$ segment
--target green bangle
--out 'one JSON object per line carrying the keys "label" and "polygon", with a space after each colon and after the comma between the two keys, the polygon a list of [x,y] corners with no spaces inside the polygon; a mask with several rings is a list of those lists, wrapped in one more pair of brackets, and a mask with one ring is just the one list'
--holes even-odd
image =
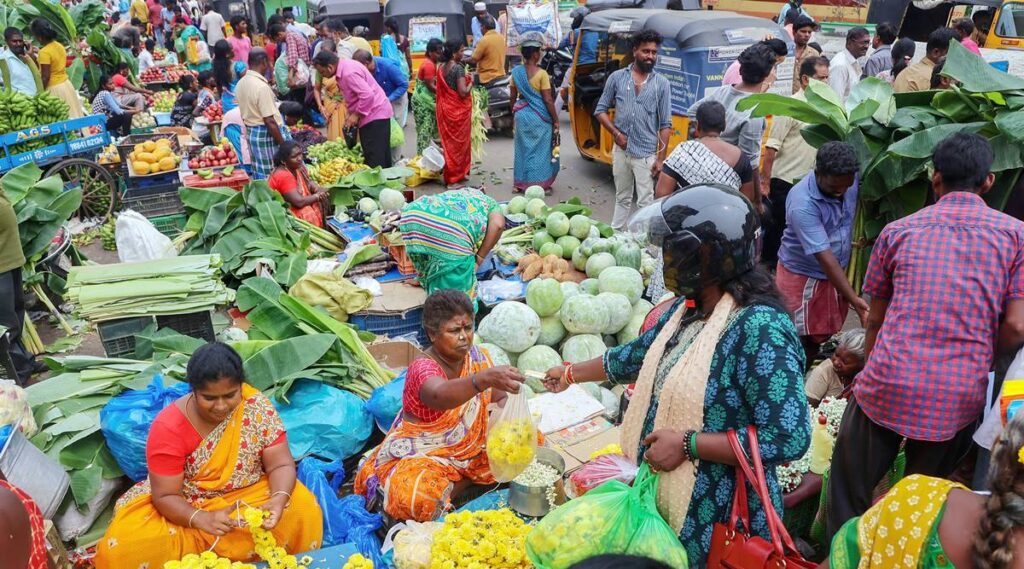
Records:
{"label": "green bangle", "polygon": [[694,431],[690,433],[689,446],[690,452],[694,460],[700,460],[697,449],[697,437],[698,433]]}

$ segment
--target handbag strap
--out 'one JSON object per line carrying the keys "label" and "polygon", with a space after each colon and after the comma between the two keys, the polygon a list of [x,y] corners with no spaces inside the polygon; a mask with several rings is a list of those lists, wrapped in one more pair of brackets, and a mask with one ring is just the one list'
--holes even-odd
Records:
{"label": "handbag strap", "polygon": [[[745,533],[749,534],[751,530],[746,484],[747,478],[746,472],[749,472],[749,464],[744,468],[737,468],[735,471],[736,485],[734,490],[733,505],[729,526],[731,530],[736,531],[737,521],[742,521]],[[744,456],[740,444],[738,437],[734,430],[729,430],[727,434],[728,440],[736,457]]]}
{"label": "handbag strap", "polygon": [[784,556],[784,549],[792,553],[800,555],[792,539],[775,509],[768,490],[764,468],[762,462],[758,443],[756,427],[750,424],[747,428],[748,436],[748,444],[750,448],[750,457],[753,463],[754,474],[756,481],[755,488],[762,503],[772,540],[773,545],[780,556]]}

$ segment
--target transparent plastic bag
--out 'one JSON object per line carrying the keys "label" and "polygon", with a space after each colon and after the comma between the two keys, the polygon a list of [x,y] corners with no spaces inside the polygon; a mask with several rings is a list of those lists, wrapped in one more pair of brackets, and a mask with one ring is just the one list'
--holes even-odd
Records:
{"label": "transparent plastic bag", "polygon": [[12,380],[0,380],[0,426],[9,425],[18,425],[21,432],[27,437],[34,435],[37,429],[33,414],[23,389]]}
{"label": "transparent plastic bag", "polygon": [[434,534],[444,526],[442,522],[425,522],[407,521],[393,526],[386,537],[382,549],[383,554],[393,550],[393,559],[396,569],[431,569],[431,551]]}
{"label": "transparent plastic bag", "polygon": [[611,480],[616,480],[626,484],[632,483],[638,472],[638,467],[628,458],[620,454],[606,454],[597,457],[583,465],[572,473],[569,478],[571,489],[577,497],[582,496],[591,490]]}
{"label": "transparent plastic bag", "polygon": [[540,521],[527,537],[526,548],[529,559],[540,569],[564,569],[584,559],[605,554],[641,555],[664,562],[671,567],[688,567],[686,553],[676,534],[658,513],[656,503],[657,479],[645,463],[639,469],[633,487],[617,480],[606,482],[586,494],[555,509]]}
{"label": "transparent plastic bag", "polygon": [[509,394],[504,406],[492,420],[488,430],[486,450],[492,475],[499,482],[509,482],[521,473],[532,461],[536,453],[537,439],[537,430],[529,409],[525,389],[516,394]]}

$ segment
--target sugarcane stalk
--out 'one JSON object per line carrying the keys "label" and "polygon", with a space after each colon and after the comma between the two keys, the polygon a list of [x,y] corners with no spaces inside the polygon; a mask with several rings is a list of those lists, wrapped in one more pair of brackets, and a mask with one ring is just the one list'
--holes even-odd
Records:
{"label": "sugarcane stalk", "polygon": [[36,283],[31,286],[33,291],[55,317],[60,325],[67,335],[74,335],[74,331],[50,300],[38,283]]}

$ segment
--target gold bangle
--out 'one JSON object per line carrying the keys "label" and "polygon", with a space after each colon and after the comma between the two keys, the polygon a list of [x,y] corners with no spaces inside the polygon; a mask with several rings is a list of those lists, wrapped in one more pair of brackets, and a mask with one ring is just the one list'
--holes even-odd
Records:
{"label": "gold bangle", "polygon": [[290,505],[291,495],[289,492],[283,491],[276,491],[272,493],[271,492],[270,498],[272,499],[277,495],[282,494],[286,496],[287,496],[288,500],[285,506],[285,508],[289,507]]}
{"label": "gold bangle", "polygon": [[188,526],[189,528],[193,528],[193,523],[194,519],[202,510],[197,508],[194,511],[191,515],[188,521]]}

